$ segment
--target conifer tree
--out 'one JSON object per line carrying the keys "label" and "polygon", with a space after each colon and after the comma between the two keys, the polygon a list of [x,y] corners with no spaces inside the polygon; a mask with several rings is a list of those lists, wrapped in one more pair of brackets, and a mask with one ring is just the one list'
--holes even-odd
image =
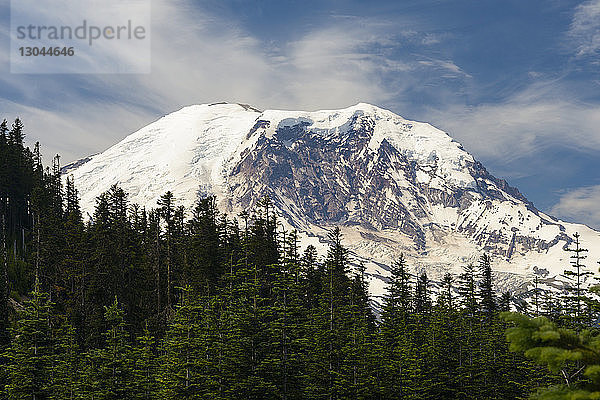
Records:
{"label": "conifer tree", "polygon": [[472,264],[468,264],[463,268],[463,272],[459,276],[458,289],[460,300],[462,317],[459,321],[460,325],[460,335],[462,339],[458,350],[459,356],[459,366],[458,373],[461,377],[459,385],[459,391],[465,398],[473,398],[473,394],[478,390],[475,378],[478,376],[477,356],[479,336],[479,305],[477,299],[477,280],[476,269]]}
{"label": "conifer tree", "polygon": [[442,281],[442,290],[439,295],[436,304],[433,308],[430,320],[430,326],[426,335],[427,339],[426,348],[426,367],[423,373],[427,378],[425,382],[428,386],[424,391],[431,398],[457,398],[460,386],[460,358],[458,349],[461,341],[459,326],[460,315],[454,307],[454,303],[452,299],[452,285],[453,279],[451,275],[446,273]]}
{"label": "conifer tree", "polygon": [[12,341],[6,352],[5,357],[8,361],[7,368],[9,382],[6,388],[9,399],[34,399],[39,400],[48,398],[51,392],[52,380],[53,346],[50,322],[50,314],[51,304],[48,299],[48,295],[40,291],[39,282],[36,282],[34,290],[31,294],[31,299],[24,303],[24,309],[12,332]]}
{"label": "conifer tree", "polygon": [[146,326],[142,336],[137,337],[137,345],[133,350],[134,361],[133,374],[135,386],[134,391],[136,399],[150,400],[156,398],[158,389],[158,385],[156,378],[158,371],[157,345],[156,340],[152,335]]}
{"label": "conifer tree", "polygon": [[338,226],[329,235],[330,245],[325,263],[326,269],[326,276],[325,293],[323,305],[327,308],[328,313],[327,318],[328,327],[326,337],[328,337],[328,347],[326,351],[328,364],[329,392],[329,396],[333,398],[338,398],[341,389],[339,379],[343,362],[341,350],[342,342],[342,325],[344,321],[340,320],[343,314],[343,308],[347,303],[346,297],[349,291],[350,283],[347,275],[348,269],[348,250],[342,246],[342,235]]}
{"label": "conifer tree", "polygon": [[487,254],[483,254],[480,259],[479,268],[481,279],[479,283],[479,296],[481,303],[481,312],[487,320],[490,320],[497,310],[497,305],[494,297],[493,280],[492,276],[491,259]]}
{"label": "conifer tree", "polygon": [[145,234],[144,240],[145,246],[145,250],[148,260],[152,267],[154,275],[153,280],[154,293],[155,315],[160,315],[163,310],[164,304],[163,295],[165,278],[164,280],[163,266],[161,248],[161,236],[160,213],[152,209],[148,214],[148,225]]}
{"label": "conifer tree", "polygon": [[580,238],[580,234],[574,233],[574,247],[567,248],[567,251],[572,253],[571,258],[571,270],[564,270],[564,276],[569,279],[571,283],[566,287],[567,293],[565,299],[566,312],[564,317],[568,326],[581,328],[585,324],[587,319],[584,311],[589,301],[584,284],[588,276],[593,275],[592,271],[587,271],[583,261],[586,257],[585,254],[588,250],[581,247]]}
{"label": "conifer tree", "polygon": [[[31,151],[23,146],[23,126],[18,120],[11,129],[0,123],[0,215],[1,219],[0,332],[12,323],[12,343],[6,335],[0,379],[7,382],[5,393],[13,398],[98,399],[202,398],[213,399],[251,398],[310,399],[522,399],[537,386],[552,382],[520,355],[509,354],[503,335],[505,327],[496,312],[524,304],[505,293],[499,300],[494,292],[489,258],[482,257],[478,267],[468,266],[457,280],[447,273],[439,284],[430,282],[424,274],[413,280],[403,257],[392,266],[387,295],[383,299],[380,321],[375,320],[371,307],[380,299],[368,297],[365,268],[358,264],[350,277],[350,259],[338,228],[331,233],[328,255],[322,261],[311,245],[300,255],[297,234],[279,231],[272,201],[265,197],[254,212],[241,214],[242,228],[217,211],[214,198],[201,199],[188,221],[183,208],[176,205],[172,193],[163,195],[157,209],[148,211],[128,202],[126,193],[116,185],[99,197],[91,222],[84,224],[74,181],[67,177],[63,191],[58,158],[44,171],[39,145]],[[540,392],[538,398],[597,398],[594,355],[598,341],[594,330],[578,333],[554,326],[550,319],[575,325],[563,316],[570,312],[577,317],[578,330],[593,321],[597,305],[586,297],[583,252],[575,237],[572,275],[573,283],[563,305],[554,293],[539,291],[534,311],[549,316],[549,320],[518,321],[517,340],[531,358],[558,366],[564,386]],[[34,284],[34,295],[25,295]]]}
{"label": "conifer tree", "polygon": [[[506,330],[506,337],[510,343],[510,351],[523,353],[528,358],[539,364],[544,365],[552,372],[560,376],[560,383],[555,385],[540,389],[530,398],[537,399],[559,400],[582,399],[592,399],[600,397],[600,338],[586,329],[579,333],[571,329],[560,328],[544,317],[531,318],[515,313],[503,313],[503,319],[516,325]],[[577,368],[572,367],[576,364]]]}
{"label": "conifer tree", "polygon": [[365,399],[372,397],[376,387],[376,377],[372,368],[376,360],[374,343],[375,325],[375,319],[369,303],[367,284],[365,277],[365,265],[359,264],[353,277],[351,285],[350,301],[346,319],[349,323],[349,337],[345,342],[343,352],[347,361],[343,374],[345,375],[346,389],[342,396],[346,398]]}
{"label": "conifer tree", "polygon": [[407,265],[403,253],[399,259],[392,265],[390,277],[388,283],[387,294],[384,298],[381,317],[379,350],[381,359],[379,360],[380,380],[381,391],[384,398],[392,398],[397,395],[402,397],[408,395],[407,391],[411,386],[408,374],[408,358],[410,351],[410,332],[414,322],[411,317],[412,309],[412,293]]}
{"label": "conifer tree", "polygon": [[498,305],[498,309],[503,312],[506,312],[511,310],[511,303],[513,299],[512,295],[509,291],[505,291],[507,292],[502,293],[501,297],[499,300]]}
{"label": "conifer tree", "polygon": [[174,262],[176,221],[175,210],[174,197],[172,192],[168,191],[158,200],[158,208],[160,217],[164,220],[166,227],[165,232],[165,239],[166,247],[165,251],[166,273],[166,305],[167,313],[171,313],[173,302],[173,295],[172,291],[174,272]]}
{"label": "conifer tree", "polygon": [[189,264],[189,271],[186,271],[188,283],[199,289],[200,283],[207,289],[216,286],[219,278],[223,273],[224,254],[219,222],[219,213],[216,206],[216,198],[213,196],[200,200],[193,211],[192,218],[189,222],[190,239],[189,248],[190,257]]}
{"label": "conifer tree", "polygon": [[88,368],[87,375],[84,379],[92,382],[88,390],[92,398],[114,400],[132,398],[135,392],[134,369],[134,362],[132,348],[129,342],[128,333],[125,328],[124,312],[115,297],[113,303],[105,308],[104,318],[107,329],[104,333],[104,347],[89,351],[87,358]]}
{"label": "conifer tree", "polygon": [[424,271],[419,277],[416,284],[415,289],[414,307],[417,314],[424,314],[428,313],[431,309],[432,303],[429,291],[429,280],[426,273]]}
{"label": "conifer tree", "polygon": [[477,277],[474,266],[472,264],[468,264],[463,269],[463,273],[460,273],[458,291],[460,295],[462,306],[469,316],[474,317],[477,313],[479,308],[477,300],[477,294],[476,281]]}
{"label": "conifer tree", "polygon": [[342,237],[340,229],[336,227],[329,234],[329,247],[324,267],[323,293],[320,299],[318,308],[311,315],[310,325],[311,333],[311,347],[309,351],[311,356],[308,362],[311,385],[307,389],[307,396],[324,396],[334,399],[338,399],[345,389],[342,377],[342,372],[345,362],[342,348],[348,332],[345,326],[344,315],[349,303],[350,281],[347,274],[348,270],[348,251],[342,244]]}
{"label": "conifer tree", "polygon": [[442,306],[448,308],[446,309],[450,311],[454,311],[453,291],[454,277],[450,273],[446,273],[443,277],[441,284],[441,291],[440,295],[439,302]]}
{"label": "conifer tree", "polygon": [[50,392],[50,398],[58,400],[71,400],[79,398],[80,394],[80,378],[79,373],[81,365],[80,354],[80,348],[77,343],[76,332],[72,325],[67,321],[61,321],[59,326],[54,335],[55,339],[53,360],[52,365]]}
{"label": "conifer tree", "polygon": [[5,213],[0,211],[1,212],[0,219],[1,219],[0,226],[0,266],[1,270],[0,279],[0,349],[2,349],[9,343],[10,339],[8,330],[9,326],[9,306],[8,301],[10,288],[8,278],[8,265],[7,242],[6,234]]}
{"label": "conifer tree", "polygon": [[304,296],[307,308],[311,309],[318,308],[319,300],[323,293],[323,286],[325,279],[324,265],[322,263],[318,263],[316,248],[312,245],[308,245],[300,261],[301,267],[301,273],[304,277]]}
{"label": "conifer tree", "polygon": [[165,399],[175,399],[201,397],[205,389],[202,372],[204,363],[208,361],[203,353],[201,330],[201,319],[202,311],[196,295],[190,287],[181,288],[181,302],[177,307],[163,343],[163,356],[161,360],[161,370],[158,376],[158,381],[161,387],[160,398]]}

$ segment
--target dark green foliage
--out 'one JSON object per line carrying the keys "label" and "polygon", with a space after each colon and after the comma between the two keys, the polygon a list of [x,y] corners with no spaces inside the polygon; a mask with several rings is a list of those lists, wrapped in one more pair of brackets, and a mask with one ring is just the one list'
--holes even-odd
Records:
{"label": "dark green foliage", "polygon": [[133,357],[135,365],[133,370],[135,387],[134,392],[136,398],[147,400],[153,399],[158,389],[157,374],[159,366],[156,338],[152,336],[147,327],[144,330],[143,335],[137,338],[136,345],[134,349]]}
{"label": "dark green foliage", "polygon": [[482,315],[487,319],[491,319],[495,314],[497,310],[497,305],[494,294],[491,261],[490,257],[487,254],[481,255],[479,267],[481,279],[479,286],[479,293],[481,301]]}
{"label": "dark green foliage", "polygon": [[[338,228],[331,230],[327,255],[321,259],[314,247],[299,249],[297,232],[281,232],[270,199],[261,199],[253,213],[242,213],[240,223],[218,212],[214,197],[200,199],[188,215],[168,190],[159,200],[155,209],[147,210],[129,202],[126,193],[116,185],[98,197],[94,214],[83,219],[75,184],[71,179],[61,180],[58,156],[50,169],[43,169],[38,146],[32,151],[24,147],[22,122],[16,120],[12,127],[0,123],[0,298],[1,398],[24,399],[514,399],[524,398],[538,387],[553,383],[526,359],[509,352],[503,334],[506,327],[497,311],[511,309],[512,298],[509,292],[498,299],[493,290],[492,266],[489,257],[483,256],[478,268],[469,265],[459,278],[447,274],[441,282],[430,281],[425,272],[416,276],[402,255],[392,267],[386,297],[370,300],[364,267],[353,261]],[[589,322],[598,308],[579,291],[562,303],[540,291],[536,311],[562,322],[565,310],[578,309],[579,325]],[[570,374],[577,373],[577,363],[589,359],[562,352],[569,361],[562,367]],[[597,377],[590,367],[577,390],[588,390]],[[595,350],[595,336],[583,331],[577,342]],[[558,346],[576,333],[565,333]],[[535,327],[523,334],[533,340]],[[557,364],[549,352],[543,358]]]}
{"label": "dark green foliage", "polygon": [[517,313],[504,313],[503,316],[506,321],[512,322],[515,326],[508,329],[506,333],[507,338],[510,342],[510,350],[517,352],[523,352],[525,356],[540,364],[547,366],[549,370],[559,375],[562,382],[558,385],[546,389],[542,389],[532,398],[541,399],[593,399],[600,398],[600,337],[587,329],[579,333],[571,329],[561,328],[544,317],[531,318]]}
{"label": "dark green foliage", "polygon": [[193,211],[192,218],[188,224],[189,233],[188,246],[189,257],[186,264],[185,279],[188,283],[198,289],[202,287],[207,288],[216,286],[219,278],[223,275],[226,253],[223,238],[224,231],[226,227],[222,225],[219,220],[219,213],[216,207],[216,202],[215,197],[210,197],[200,200]]}
{"label": "dark green foliage", "polygon": [[80,355],[80,349],[77,343],[75,331],[72,325],[67,321],[60,321],[58,326],[54,333],[54,352],[52,374],[52,380],[50,390],[50,398],[58,400],[61,399],[75,399],[80,391],[80,385],[77,372],[82,366]]}
{"label": "dark green foliage", "polygon": [[161,369],[158,379],[161,390],[161,398],[170,399],[189,398],[202,395],[204,383],[202,375],[203,364],[208,360],[203,352],[205,348],[200,325],[202,316],[202,304],[195,298],[195,294],[188,288],[183,288],[181,292],[181,305],[177,307],[175,314],[165,337],[162,350],[163,356],[160,361]]}
{"label": "dark green foliage", "polygon": [[133,358],[133,351],[125,326],[123,311],[116,298],[110,306],[105,307],[104,320],[106,328],[104,335],[104,347],[91,350],[86,354],[85,364],[87,369],[84,379],[89,386],[87,390],[93,398],[111,400],[132,398],[137,384],[134,373],[135,360]]}
{"label": "dark green foliage", "polygon": [[51,305],[46,294],[40,291],[38,282],[36,282],[35,288],[31,295],[31,300],[24,302],[24,308],[14,327],[12,335],[13,339],[5,354],[8,367],[8,383],[6,387],[6,391],[9,399],[48,399],[52,391],[53,344],[51,329],[50,313]]}

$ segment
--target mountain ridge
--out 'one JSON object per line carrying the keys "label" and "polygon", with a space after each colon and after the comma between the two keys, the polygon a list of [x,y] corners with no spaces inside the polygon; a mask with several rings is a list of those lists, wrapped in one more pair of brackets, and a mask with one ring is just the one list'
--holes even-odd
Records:
{"label": "mountain ridge", "polygon": [[170,189],[188,210],[198,196],[216,195],[220,210],[231,215],[253,208],[261,197],[268,195],[273,201],[286,227],[300,231],[303,244],[312,243],[323,249],[326,232],[334,226],[341,226],[356,259],[366,264],[373,295],[381,295],[390,264],[402,252],[408,255],[415,268],[430,271],[434,279],[447,270],[455,272],[484,251],[494,255],[498,272],[508,283],[507,288],[522,287],[536,271],[547,270],[549,276],[557,277],[568,264],[568,257],[561,250],[570,243],[570,236],[577,230],[592,244],[591,255],[600,257],[600,234],[582,225],[565,223],[540,211],[516,188],[489,173],[482,164],[446,133],[426,123],[407,120],[387,110],[365,103],[338,110],[302,111],[259,110],[249,105],[214,103],[186,107],[159,119],[103,152],[63,168],[65,176],[73,176],[81,194],[82,209],[91,216],[95,197],[116,183],[130,194],[130,201],[152,208],[160,195]]}

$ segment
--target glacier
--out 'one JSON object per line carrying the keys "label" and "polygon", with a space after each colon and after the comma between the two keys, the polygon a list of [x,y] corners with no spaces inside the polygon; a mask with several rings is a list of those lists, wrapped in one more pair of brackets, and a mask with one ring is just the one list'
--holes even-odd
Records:
{"label": "glacier", "polygon": [[258,200],[267,194],[272,199],[284,228],[297,230],[303,247],[313,243],[323,255],[327,248],[326,235],[334,227],[340,227],[355,264],[364,263],[372,295],[375,300],[384,293],[390,264],[403,252],[415,273],[426,271],[435,284],[447,271],[458,275],[465,264],[474,263],[483,252],[492,256],[498,290],[509,290],[524,298],[531,292],[533,277],[537,276],[540,285],[559,289],[564,283],[561,275],[569,266],[569,254],[565,251],[575,232],[580,233],[583,247],[588,249],[588,269],[595,272],[600,255],[600,233],[584,225],[565,222],[539,211],[515,188],[490,174],[484,166],[446,133],[426,123],[407,120],[390,111],[365,103],[338,110],[304,111],[260,110],[245,104],[213,103],[189,106],[163,117],[127,137],[107,150],[65,166],[62,175],[73,177],[80,194],[82,211],[87,218],[92,218],[96,197],[116,183],[128,193],[130,201],[148,209],[156,207],[157,199],[169,189],[188,211],[199,197],[215,194],[220,210],[232,217],[255,206]]}

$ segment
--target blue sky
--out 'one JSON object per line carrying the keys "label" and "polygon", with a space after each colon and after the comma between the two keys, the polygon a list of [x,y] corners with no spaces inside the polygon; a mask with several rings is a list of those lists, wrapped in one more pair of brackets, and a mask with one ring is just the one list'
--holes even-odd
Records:
{"label": "blue sky", "polygon": [[[143,75],[10,75],[8,63],[8,1],[0,3],[3,42],[0,58],[0,108],[6,118],[23,117],[30,142],[40,140],[47,156],[60,152],[65,162],[101,151],[140,127],[187,104],[226,101],[250,103],[260,108],[308,109],[341,108],[363,101],[379,105],[410,119],[426,121],[448,132],[497,176],[518,187],[538,208],[569,220],[600,228],[600,0],[574,1],[546,0],[504,1],[341,1],[152,0],[152,74]],[[57,16],[68,11],[56,9]]]}

